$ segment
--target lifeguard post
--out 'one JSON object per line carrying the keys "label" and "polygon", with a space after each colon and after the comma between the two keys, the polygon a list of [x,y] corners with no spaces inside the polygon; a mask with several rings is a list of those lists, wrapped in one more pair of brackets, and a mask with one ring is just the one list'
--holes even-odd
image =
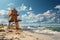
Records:
{"label": "lifeguard post", "polygon": [[19,14],[18,14],[16,9],[14,8],[15,9],[11,9],[9,13],[9,27],[12,21],[13,23],[14,21],[14,28],[18,30],[19,28],[18,22],[22,20],[19,20],[18,18]]}

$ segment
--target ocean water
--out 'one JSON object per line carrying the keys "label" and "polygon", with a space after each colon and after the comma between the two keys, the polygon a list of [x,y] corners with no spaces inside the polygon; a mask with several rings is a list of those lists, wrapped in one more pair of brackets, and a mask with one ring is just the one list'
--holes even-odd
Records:
{"label": "ocean water", "polygon": [[37,29],[40,30],[48,30],[60,32],[60,25],[52,25],[50,26],[30,26],[31,28],[37,30]]}
{"label": "ocean water", "polygon": [[28,31],[36,33],[55,33],[60,32],[60,26],[56,25],[58,26],[29,26],[25,28],[21,28],[25,31]]}
{"label": "ocean water", "polygon": [[60,27],[47,27],[44,29],[48,29],[54,31],[60,32]]}

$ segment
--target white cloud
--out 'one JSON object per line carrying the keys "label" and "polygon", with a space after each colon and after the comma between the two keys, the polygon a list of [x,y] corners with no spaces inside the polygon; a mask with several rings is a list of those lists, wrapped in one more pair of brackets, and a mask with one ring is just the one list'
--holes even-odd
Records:
{"label": "white cloud", "polygon": [[55,15],[54,11],[53,13],[52,10],[49,10],[47,11],[46,12],[42,14],[38,14],[36,15],[32,12],[27,12],[27,14],[22,15],[23,20],[24,20],[29,23],[38,22],[43,23],[41,22],[45,23],[44,22],[46,23],[49,22],[47,23],[52,22],[56,19],[54,19]]}
{"label": "white cloud", "polygon": [[50,15],[52,10],[49,10],[45,12],[44,15]]}
{"label": "white cloud", "polygon": [[9,3],[8,6],[15,6],[15,4],[13,3]]}
{"label": "white cloud", "polygon": [[27,12],[27,14],[22,15],[23,20],[24,20],[29,23],[38,22],[40,15],[40,14],[35,15],[35,14],[31,12]]}
{"label": "white cloud", "polygon": [[29,10],[32,10],[32,7],[30,7]]}
{"label": "white cloud", "polygon": [[9,10],[11,10],[11,8],[6,8]]}
{"label": "white cloud", "polygon": [[[32,11],[33,10],[32,7],[29,7],[29,9],[26,5],[22,4],[21,6],[16,8],[18,12],[23,11],[27,12],[28,11]],[[10,9],[9,7],[8,9]]]}
{"label": "white cloud", "polygon": [[56,8],[60,9],[60,5],[58,5],[54,8]]}
{"label": "white cloud", "polygon": [[56,13],[52,10],[49,10],[47,11],[43,14],[45,17],[46,18],[46,22],[44,23],[48,23],[55,22],[55,17]]}
{"label": "white cloud", "polygon": [[23,3],[21,6],[16,8],[16,9],[18,12],[23,11],[28,11],[27,6],[26,7]]}
{"label": "white cloud", "polygon": [[44,19],[44,17],[40,17],[40,21],[41,23]]}
{"label": "white cloud", "polygon": [[22,11],[26,10],[27,7],[23,4],[22,5],[20,8],[21,12]]}
{"label": "white cloud", "polygon": [[[45,23],[52,23],[53,22],[53,23],[56,23],[57,22],[60,21],[59,15],[60,16],[60,5],[57,5],[55,8],[56,8],[55,10],[49,10],[43,13],[43,14],[46,17],[47,20],[46,21]],[[59,9],[59,10],[56,10],[56,9]],[[58,17],[57,17],[58,16]],[[58,19],[59,19],[59,20]]]}
{"label": "white cloud", "polygon": [[58,5],[54,8],[58,9],[57,12],[58,13],[60,14],[60,5]]}
{"label": "white cloud", "polygon": [[[42,14],[36,14],[32,12],[32,7],[31,7],[28,9],[26,8],[28,7],[23,4],[21,6],[22,7],[17,8],[18,11],[24,11],[28,10],[28,11],[26,14],[22,15],[22,20],[25,22],[31,23],[36,22],[44,23],[48,23],[55,22],[55,21],[56,15],[55,17],[56,13],[56,12],[53,11],[55,10],[48,10]],[[6,11],[4,10],[2,10],[0,11],[1,15],[5,15],[6,13]],[[56,8],[60,9],[60,5],[58,5],[54,8]],[[12,3],[8,4],[11,5],[15,5]],[[7,8],[10,10],[12,8]],[[60,12],[58,9],[57,13],[59,11]],[[20,19],[20,18],[21,17],[17,18]]]}
{"label": "white cloud", "polygon": [[8,11],[4,10],[0,10],[0,15],[7,15],[8,13]]}
{"label": "white cloud", "polygon": [[22,14],[22,18],[27,17],[27,14],[24,14],[23,16]]}
{"label": "white cloud", "polygon": [[[58,10],[59,11],[49,10],[47,11],[42,14],[38,14],[36,15],[35,13],[31,12],[32,11],[25,13],[27,14],[22,15],[23,20],[25,20],[25,22],[31,23],[35,22],[46,23],[55,23],[56,18],[57,16],[56,15],[57,13],[56,12],[60,11]],[[60,20],[60,19],[59,18],[59,20]],[[58,20],[57,21],[58,23]]]}
{"label": "white cloud", "polygon": [[9,21],[7,20],[9,19],[5,18],[8,14],[8,11],[6,10],[0,10],[0,23],[7,23]]}

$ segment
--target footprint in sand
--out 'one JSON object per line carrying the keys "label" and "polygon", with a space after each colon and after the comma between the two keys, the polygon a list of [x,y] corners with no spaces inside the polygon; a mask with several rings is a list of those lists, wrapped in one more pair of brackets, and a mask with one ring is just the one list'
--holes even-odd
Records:
{"label": "footprint in sand", "polygon": [[26,37],[22,35],[21,37],[20,35],[20,38],[24,38]]}
{"label": "footprint in sand", "polygon": [[15,40],[22,40],[20,39],[16,37],[17,38],[12,39]]}

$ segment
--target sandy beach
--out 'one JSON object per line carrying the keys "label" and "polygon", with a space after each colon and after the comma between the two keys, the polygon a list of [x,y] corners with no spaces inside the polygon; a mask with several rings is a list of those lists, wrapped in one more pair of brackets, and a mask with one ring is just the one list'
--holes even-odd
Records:
{"label": "sandy beach", "polygon": [[53,39],[47,35],[39,34],[29,32],[25,31],[24,31],[22,32],[21,33],[21,34],[9,33],[8,32],[5,36],[5,39],[9,39],[16,40],[55,40]]}
{"label": "sandy beach", "polygon": [[[53,31],[49,30],[42,30],[36,29],[38,30],[35,29],[34,31],[34,28],[29,27],[27,28],[21,28],[22,31],[18,31],[21,33],[17,34],[16,35],[16,31],[13,30],[12,32],[8,32],[9,30],[7,32],[7,30],[4,32],[0,32],[0,39],[11,40],[60,40],[60,32]],[[6,27],[5,28],[6,30]],[[12,30],[12,29],[11,28],[11,30]]]}

